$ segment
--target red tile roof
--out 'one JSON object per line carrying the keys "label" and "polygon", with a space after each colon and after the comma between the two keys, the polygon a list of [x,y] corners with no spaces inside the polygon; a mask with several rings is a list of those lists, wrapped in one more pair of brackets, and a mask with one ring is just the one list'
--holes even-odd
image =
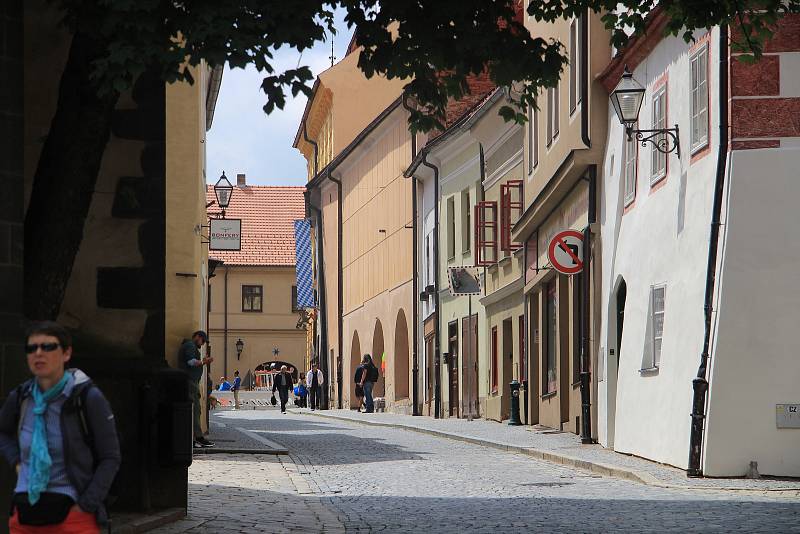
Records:
{"label": "red tile roof", "polygon": [[[295,265],[295,242],[293,220],[305,218],[304,187],[278,186],[247,186],[241,189],[235,185],[230,204],[226,212],[226,218],[242,219],[242,249],[238,251],[210,251],[210,256],[215,259],[223,260],[227,265],[284,266]],[[207,202],[211,202],[215,197],[212,185],[207,185]],[[216,204],[207,209],[211,218],[220,211]]]}

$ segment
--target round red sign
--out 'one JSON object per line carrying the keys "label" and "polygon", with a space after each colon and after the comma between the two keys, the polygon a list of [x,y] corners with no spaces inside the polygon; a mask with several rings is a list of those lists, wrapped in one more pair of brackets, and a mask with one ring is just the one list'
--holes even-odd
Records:
{"label": "round red sign", "polygon": [[570,275],[579,273],[583,268],[583,233],[573,230],[568,230],[557,233],[551,240],[548,247],[548,258],[553,267],[559,272],[565,274]]}

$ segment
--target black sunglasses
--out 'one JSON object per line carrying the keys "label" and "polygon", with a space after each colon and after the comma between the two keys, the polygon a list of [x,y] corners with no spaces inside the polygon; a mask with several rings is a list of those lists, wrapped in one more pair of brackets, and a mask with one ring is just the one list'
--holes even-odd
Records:
{"label": "black sunglasses", "polygon": [[48,342],[50,343],[32,344],[27,344],[25,348],[26,348],[26,353],[30,354],[36,352],[37,348],[41,348],[43,352],[53,352],[59,348],[60,344],[56,342]]}

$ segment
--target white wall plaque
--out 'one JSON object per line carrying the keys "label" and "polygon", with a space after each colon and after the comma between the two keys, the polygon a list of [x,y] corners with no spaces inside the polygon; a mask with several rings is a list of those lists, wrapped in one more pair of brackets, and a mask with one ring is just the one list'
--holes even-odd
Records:
{"label": "white wall plaque", "polygon": [[210,235],[209,250],[236,251],[241,250],[241,219],[210,219]]}
{"label": "white wall plaque", "polygon": [[796,428],[800,429],[800,404],[776,404],[776,424],[777,428]]}

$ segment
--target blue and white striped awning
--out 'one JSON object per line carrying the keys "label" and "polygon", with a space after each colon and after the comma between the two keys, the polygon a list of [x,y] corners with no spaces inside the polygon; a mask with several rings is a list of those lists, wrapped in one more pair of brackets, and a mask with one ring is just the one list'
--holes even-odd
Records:
{"label": "blue and white striped awning", "polygon": [[303,308],[315,307],[313,287],[313,277],[310,232],[310,222],[308,219],[294,220],[295,233],[296,261],[297,307]]}

